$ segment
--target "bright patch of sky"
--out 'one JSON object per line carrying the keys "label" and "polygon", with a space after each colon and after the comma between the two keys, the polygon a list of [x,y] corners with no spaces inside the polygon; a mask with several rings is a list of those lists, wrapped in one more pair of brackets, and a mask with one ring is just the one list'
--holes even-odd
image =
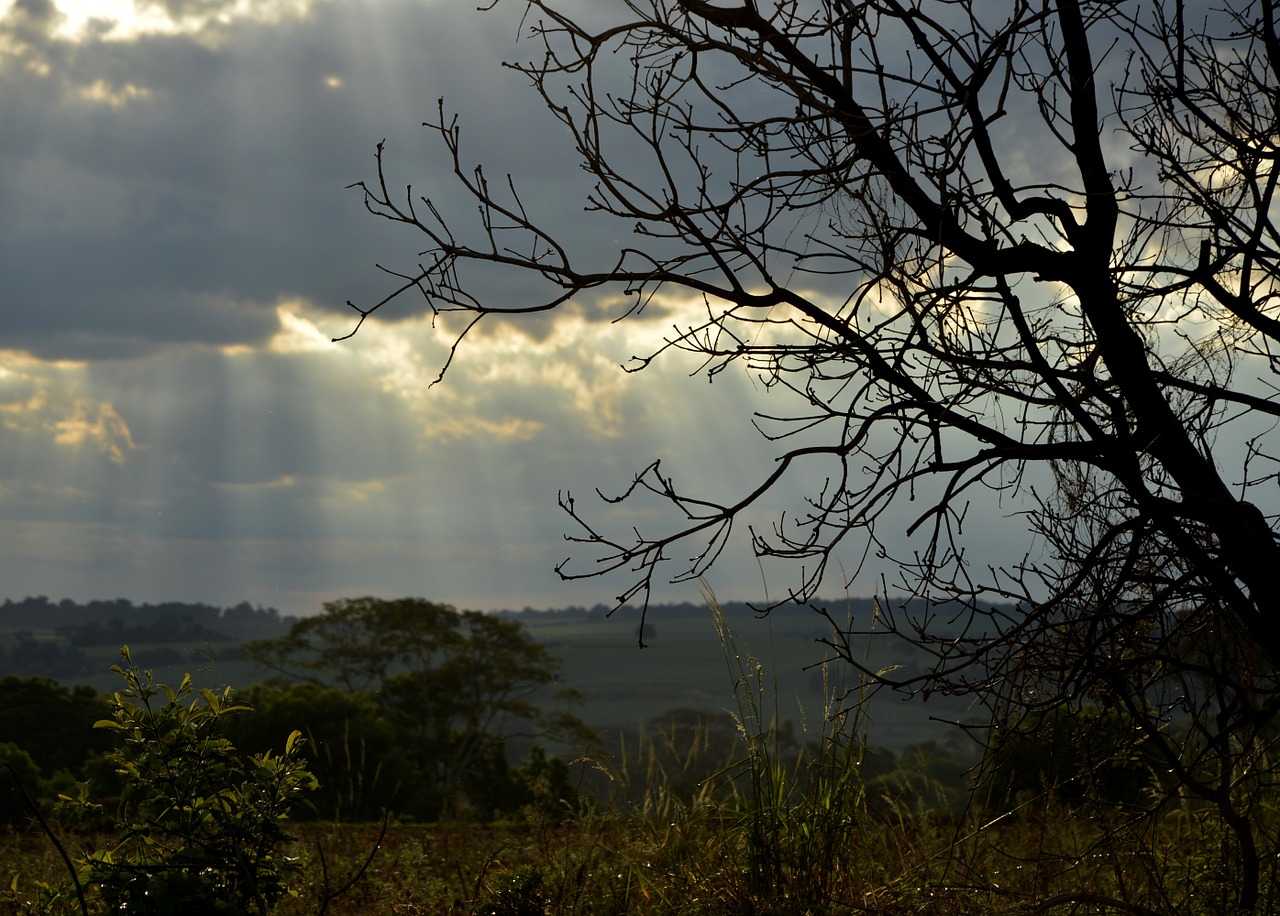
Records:
{"label": "bright patch of sky", "polygon": [[[53,31],[55,37],[72,41],[90,40],[127,41],[150,35],[197,34],[211,25],[245,21],[273,24],[305,16],[313,4],[308,0],[153,0],[59,0],[57,23]],[[13,0],[10,6],[15,6],[23,0]]]}

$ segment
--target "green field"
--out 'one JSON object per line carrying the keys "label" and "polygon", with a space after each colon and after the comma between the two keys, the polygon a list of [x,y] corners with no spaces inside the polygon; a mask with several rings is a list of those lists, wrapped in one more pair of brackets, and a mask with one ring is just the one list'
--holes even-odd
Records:
{"label": "green field", "polygon": [[[519,616],[534,637],[548,645],[564,662],[564,685],[579,689],[586,699],[581,715],[590,725],[630,727],[671,710],[689,708],[712,712],[734,709],[733,687],[738,665],[729,665],[711,614],[666,613],[659,607],[647,620],[653,631],[642,650],[636,640],[636,615],[595,620],[567,619],[556,614]],[[823,662],[831,658],[831,649],[819,642],[830,627],[815,613],[799,609],[786,609],[762,620],[749,613],[734,614],[729,620],[739,657],[752,656],[763,664],[766,701],[776,703],[779,716],[809,723],[823,712]],[[966,702],[933,696],[927,703],[883,693],[863,709],[871,743],[897,749],[937,737],[947,727],[940,721],[959,721],[971,715]],[[862,657],[873,669],[920,664],[920,656],[902,644],[884,639],[869,642]],[[827,667],[828,682],[857,688],[848,666],[836,660]]]}

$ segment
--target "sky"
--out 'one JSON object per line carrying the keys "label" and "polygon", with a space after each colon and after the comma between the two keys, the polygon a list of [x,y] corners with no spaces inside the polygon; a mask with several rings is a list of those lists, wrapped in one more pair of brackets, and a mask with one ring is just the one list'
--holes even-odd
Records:
{"label": "sky", "polygon": [[[711,385],[695,363],[674,352],[638,374],[621,367],[660,341],[680,303],[616,324],[603,309],[573,304],[551,318],[491,325],[465,344],[443,383],[432,386],[448,352],[429,315],[401,303],[340,344],[356,317],[344,302],[376,302],[390,287],[375,265],[413,265],[422,241],[368,215],[352,182],[374,178],[374,147],[385,138],[391,171],[445,206],[460,206],[441,144],[421,127],[440,99],[462,118],[465,158],[484,162],[490,175],[516,172],[536,213],[597,250],[613,244],[582,216],[582,178],[564,133],[518,74],[500,65],[537,51],[517,42],[519,3],[479,14],[473,4],[430,0],[0,0],[0,596],[259,604],[302,615],[337,597],[413,595],[477,609],[609,605],[621,581],[562,582],[553,567],[573,553],[556,494],[571,490],[585,507],[596,488],[614,494],[655,457],[688,489],[725,497],[769,471],[775,450],[751,428],[752,410],[770,410],[770,393],[745,371],[726,371]],[[775,595],[791,582],[761,573],[744,540],[736,540],[706,581],[726,601]],[[971,522],[993,556],[1022,548],[1015,507],[995,505]],[[656,520],[642,507],[629,512],[591,503],[591,516],[612,531]],[[883,570],[873,563],[850,585],[834,581],[832,593],[870,594]],[[698,601],[698,584],[661,588],[656,600]],[[794,489],[746,522],[800,499]]]}
{"label": "sky", "polygon": [[[627,374],[619,367],[661,335],[663,315],[619,326],[572,307],[554,320],[495,327],[469,342],[442,384],[432,387],[446,352],[428,317],[409,308],[368,323],[348,342],[330,342],[353,328],[346,300],[373,301],[387,290],[375,263],[413,263],[419,241],[370,217],[350,183],[373,176],[377,141],[424,193],[450,195],[441,149],[420,126],[442,97],[463,116],[469,148],[496,169],[512,169],[548,190],[539,200],[556,219],[576,218],[567,188],[576,171],[558,133],[520,78],[499,64],[517,54],[518,23],[501,10],[481,16],[470,4],[389,0],[0,0],[0,597],[249,602],[307,614],[336,597],[418,595],[468,608],[549,607],[611,603],[616,583],[562,583],[552,567],[571,554],[557,492],[619,489],[654,457],[688,483],[715,487],[768,469],[769,453],[751,447],[750,413],[761,391],[745,373],[710,385],[674,357],[646,373]],[[728,598],[760,595],[760,575],[743,543],[708,583]],[[685,584],[658,597],[698,601],[698,586]]]}

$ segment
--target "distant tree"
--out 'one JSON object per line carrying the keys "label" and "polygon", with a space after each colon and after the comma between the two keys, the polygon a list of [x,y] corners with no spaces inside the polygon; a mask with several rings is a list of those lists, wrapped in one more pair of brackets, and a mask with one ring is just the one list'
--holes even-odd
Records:
{"label": "distant tree", "polygon": [[92,729],[93,724],[108,717],[111,710],[110,701],[89,686],[68,687],[47,677],[23,677],[10,675],[0,680],[0,742],[16,745],[30,755],[45,777],[52,777],[61,770],[76,776],[92,754],[105,752],[112,747],[112,736]]}
{"label": "distant tree", "polygon": [[245,601],[222,612],[219,627],[239,639],[269,638],[284,633],[291,618],[281,618],[277,609],[271,608],[253,607]]}
{"label": "distant tree", "polygon": [[741,736],[731,715],[723,710],[717,713],[686,707],[667,711],[633,727],[621,729],[605,738],[612,743],[616,740],[618,772],[611,777],[611,785],[598,786],[596,792],[608,798],[609,791],[622,791],[631,803],[642,804],[645,799],[667,794],[687,805],[728,785],[727,769],[744,754]]}
{"label": "distant tree", "polygon": [[236,692],[236,701],[252,708],[254,714],[227,719],[223,731],[235,746],[249,752],[281,745],[296,728],[307,739],[301,751],[319,784],[310,799],[318,816],[336,821],[374,821],[388,810],[411,814],[430,805],[430,800],[419,797],[420,787],[410,753],[374,697],[310,683],[285,683],[277,681]]}
{"label": "distant tree", "polygon": [[480,612],[463,611],[411,597],[394,601],[362,597],[327,603],[321,615],[299,619],[286,636],[247,643],[246,656],[280,673],[316,684],[336,684],[353,693],[366,693],[374,699],[400,742],[438,793],[439,807],[453,799],[485,795],[487,783],[506,777],[504,738],[517,734],[581,743],[591,732],[563,704],[577,701],[574,691],[553,688],[560,673],[560,661],[530,637],[518,623]]}
{"label": "distant tree", "polygon": [[39,637],[29,630],[19,630],[12,636],[12,643],[6,650],[0,650],[0,669],[14,675],[29,676],[45,676],[61,679],[72,679],[93,673],[93,666],[85,653],[77,647],[65,645],[62,639],[54,639]]}
{"label": "distant tree", "polygon": [[973,744],[966,738],[966,748],[949,747],[932,740],[906,747],[897,757],[881,749],[866,749],[863,769],[867,804],[872,811],[892,817],[941,815],[949,817],[960,817],[972,805],[974,762],[972,758]]}
{"label": "distant tree", "polygon": [[43,790],[46,783],[37,764],[27,751],[12,742],[0,742],[0,824],[10,825],[24,823],[32,819],[33,815],[28,800],[35,800],[46,794]]}
{"label": "distant tree", "polygon": [[[1280,337],[1280,15],[1273,0],[1090,2],[656,0],[587,8],[534,0],[518,5],[535,48],[529,62],[510,65],[529,80],[592,183],[583,203],[595,242],[579,247],[526,204],[515,181],[493,181],[463,157],[459,124],[443,107],[433,122],[468,205],[452,210],[389,177],[380,145],[376,179],[361,185],[370,212],[415,231],[424,252],[387,295],[357,309],[360,323],[391,300],[419,296],[457,346],[481,321],[547,313],[573,301],[614,306],[625,321],[655,303],[677,310],[633,369],[675,349],[699,355],[712,378],[743,365],[774,394],[756,421],[776,459],[772,469],[725,500],[687,492],[654,460],[618,499],[667,503],[668,527],[602,526],[568,495],[561,499],[589,565],[559,567],[567,579],[616,572],[634,576],[618,601],[647,600],[655,577],[696,581],[729,544],[731,531],[792,480],[807,496],[748,537],[759,557],[798,561],[799,574],[778,601],[812,599],[837,559],[855,577],[866,559],[891,564],[903,597],[923,599],[910,613],[889,604],[876,622],[933,655],[918,673],[866,670],[868,680],[913,693],[972,693],[1010,722],[1040,708],[1085,707],[1102,693],[1140,728],[1184,791],[1220,813],[1236,909],[1263,909],[1261,870],[1278,848],[1260,829],[1260,787],[1271,784],[1280,696],[1280,605],[1275,378]],[[1002,561],[971,563],[973,503],[1017,517],[1030,546]],[[1215,633],[1249,649],[1243,669],[1223,654],[1189,658],[1180,647],[1213,643]],[[835,647],[855,666],[862,656],[839,639]]]}
{"label": "distant tree", "polygon": [[984,803],[1003,809],[1050,794],[1072,805],[1102,805],[1146,810],[1156,797],[1151,773],[1162,771],[1160,758],[1137,725],[1117,710],[1060,707],[1034,711],[1019,721],[1004,724],[990,744],[986,765],[989,771],[982,787]]}

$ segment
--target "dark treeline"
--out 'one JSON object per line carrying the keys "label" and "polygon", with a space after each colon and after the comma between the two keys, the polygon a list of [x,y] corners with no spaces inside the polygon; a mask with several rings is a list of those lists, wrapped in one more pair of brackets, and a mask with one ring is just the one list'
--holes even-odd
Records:
{"label": "dark treeline", "polygon": [[284,633],[296,618],[289,616],[282,617],[275,608],[254,607],[246,601],[227,609],[201,603],[170,602],[135,604],[128,599],[92,600],[83,604],[67,599],[55,602],[44,596],[29,597],[19,600],[6,599],[0,607],[0,628],[34,631],[55,631],[75,645],[91,645],[202,640],[220,641],[268,638]]}
{"label": "dark treeline", "polygon": [[[573,606],[552,610],[543,610],[527,607],[519,611],[505,610],[497,612],[500,616],[516,618],[552,614],[569,619],[598,620],[638,619],[642,609],[629,604],[615,609],[602,603],[591,607]],[[834,615],[844,615],[851,612],[859,616],[870,614],[877,600],[873,598],[847,598],[828,602],[816,601],[809,605],[784,604],[774,609],[772,615],[789,618],[798,613],[811,614],[813,606],[830,608]],[[647,621],[687,619],[705,619],[708,614],[707,602],[680,602],[676,603],[654,603],[649,606],[646,616]],[[726,615],[737,619],[759,616],[754,606],[747,602],[718,601]]]}
{"label": "dark treeline", "polygon": [[[55,601],[45,596],[5,599],[0,606],[0,630],[11,634],[8,644],[0,642],[0,674],[45,675],[66,680],[95,673],[92,662],[81,649],[90,647],[159,646],[144,654],[148,664],[156,665],[180,662],[184,655],[164,646],[182,643],[239,643],[282,636],[301,618],[244,602],[226,609],[202,603],[170,602],[137,604],[123,598],[78,603],[69,599]],[[891,607],[872,598],[843,598],[826,602],[816,601],[807,606],[785,605],[773,609],[767,620],[778,636],[817,639],[830,635],[830,627],[813,611],[823,609],[837,626],[850,622],[858,629],[865,629],[872,620],[887,613],[930,616],[948,623],[948,607]],[[602,604],[590,608],[577,606],[544,610],[529,608],[496,612],[498,617],[518,622],[549,616],[572,620],[590,620],[637,629],[641,610],[629,605],[613,610]],[[707,619],[706,603],[685,602],[650,605],[645,615],[645,640],[656,637],[663,623]],[[743,626],[760,617],[752,604],[745,602],[724,602],[724,613]],[[965,622],[958,618],[952,622],[958,633]]]}
{"label": "dark treeline", "polygon": [[0,674],[47,677],[69,681],[103,674],[101,656],[86,649],[132,645],[140,647],[140,655],[148,665],[178,664],[191,659],[190,643],[205,643],[205,650],[220,658],[239,657],[238,643],[280,636],[297,618],[281,616],[275,608],[253,607],[247,601],[226,609],[200,603],[168,602],[156,604],[135,604],[127,599],[93,600],[83,604],[67,599],[55,602],[43,595],[18,600],[6,599],[0,609]]}

